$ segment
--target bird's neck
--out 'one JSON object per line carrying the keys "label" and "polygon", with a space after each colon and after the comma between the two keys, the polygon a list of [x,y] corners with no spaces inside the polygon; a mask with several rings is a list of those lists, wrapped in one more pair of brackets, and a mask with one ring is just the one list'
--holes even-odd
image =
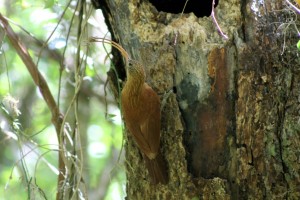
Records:
{"label": "bird's neck", "polygon": [[140,76],[133,76],[129,75],[127,79],[126,86],[130,95],[130,96],[134,97],[139,95],[141,92],[141,90],[145,82],[145,78]]}

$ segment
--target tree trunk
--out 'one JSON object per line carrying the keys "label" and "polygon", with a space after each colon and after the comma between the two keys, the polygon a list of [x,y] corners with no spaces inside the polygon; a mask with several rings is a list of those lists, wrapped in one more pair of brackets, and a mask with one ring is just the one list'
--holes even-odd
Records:
{"label": "tree trunk", "polygon": [[[169,181],[167,185],[151,186],[142,157],[132,138],[128,136],[125,147],[126,153],[127,194],[128,199],[300,199],[300,154],[299,147],[300,135],[299,114],[300,76],[298,68],[300,62],[296,47],[297,35],[291,13],[284,1],[266,0],[262,2],[246,0],[221,0],[215,8],[215,14],[222,29],[228,36],[228,41],[219,34],[211,17],[204,17],[211,8],[207,7],[202,17],[197,17],[192,13],[182,14],[174,14],[156,11],[162,7],[155,8],[149,1],[135,0],[127,1],[99,0],[93,4],[102,9],[112,35],[112,39],[118,42],[128,51],[132,58],[143,64],[147,75],[147,82],[161,96],[162,106],[161,148],[168,165]],[[109,72],[112,87],[119,98],[117,77],[125,81],[125,69],[118,53],[114,51],[114,64],[117,73]],[[174,2],[169,7],[176,6]]]}

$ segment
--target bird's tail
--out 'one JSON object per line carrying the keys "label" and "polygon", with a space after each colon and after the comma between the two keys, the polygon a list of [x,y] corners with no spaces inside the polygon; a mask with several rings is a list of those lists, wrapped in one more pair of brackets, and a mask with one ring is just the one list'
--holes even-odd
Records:
{"label": "bird's tail", "polygon": [[168,180],[168,175],[166,165],[161,153],[160,154],[160,151],[154,159],[150,159],[146,156],[144,156],[145,161],[149,174],[151,178],[152,183],[156,185],[157,183],[167,184]]}

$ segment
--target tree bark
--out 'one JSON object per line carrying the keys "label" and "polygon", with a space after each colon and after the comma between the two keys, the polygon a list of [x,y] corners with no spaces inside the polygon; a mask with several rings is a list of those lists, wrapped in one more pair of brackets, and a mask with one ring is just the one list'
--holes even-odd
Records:
{"label": "tree bark", "polygon": [[[144,65],[147,76],[147,82],[161,96],[162,106],[162,120],[161,141],[162,151],[167,162],[170,179],[168,185],[151,186],[142,158],[132,138],[128,136],[125,147],[126,153],[127,199],[300,199],[300,154],[299,147],[300,135],[299,114],[300,76],[298,67],[300,62],[296,47],[297,35],[292,22],[292,12],[283,1],[264,0],[264,2],[229,0],[220,1],[215,10],[220,26],[230,39],[225,40],[218,32],[211,17],[198,18],[192,13],[182,15],[160,12],[148,1],[136,0],[100,0],[93,5],[101,7],[112,35],[112,39],[120,43],[129,53],[131,57]],[[117,73],[109,72],[112,87],[119,98],[120,92],[117,88],[118,78],[125,80],[125,67],[115,50],[114,64]]]}

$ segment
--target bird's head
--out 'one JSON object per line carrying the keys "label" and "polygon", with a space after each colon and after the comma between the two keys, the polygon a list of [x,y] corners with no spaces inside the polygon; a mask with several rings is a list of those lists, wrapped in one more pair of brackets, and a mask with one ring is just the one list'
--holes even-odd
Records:
{"label": "bird's head", "polygon": [[145,74],[144,68],[140,62],[133,60],[130,59],[128,63],[127,70],[126,69],[127,73],[128,78],[127,76],[128,79],[130,77],[135,78],[139,78],[144,80],[146,75]]}

